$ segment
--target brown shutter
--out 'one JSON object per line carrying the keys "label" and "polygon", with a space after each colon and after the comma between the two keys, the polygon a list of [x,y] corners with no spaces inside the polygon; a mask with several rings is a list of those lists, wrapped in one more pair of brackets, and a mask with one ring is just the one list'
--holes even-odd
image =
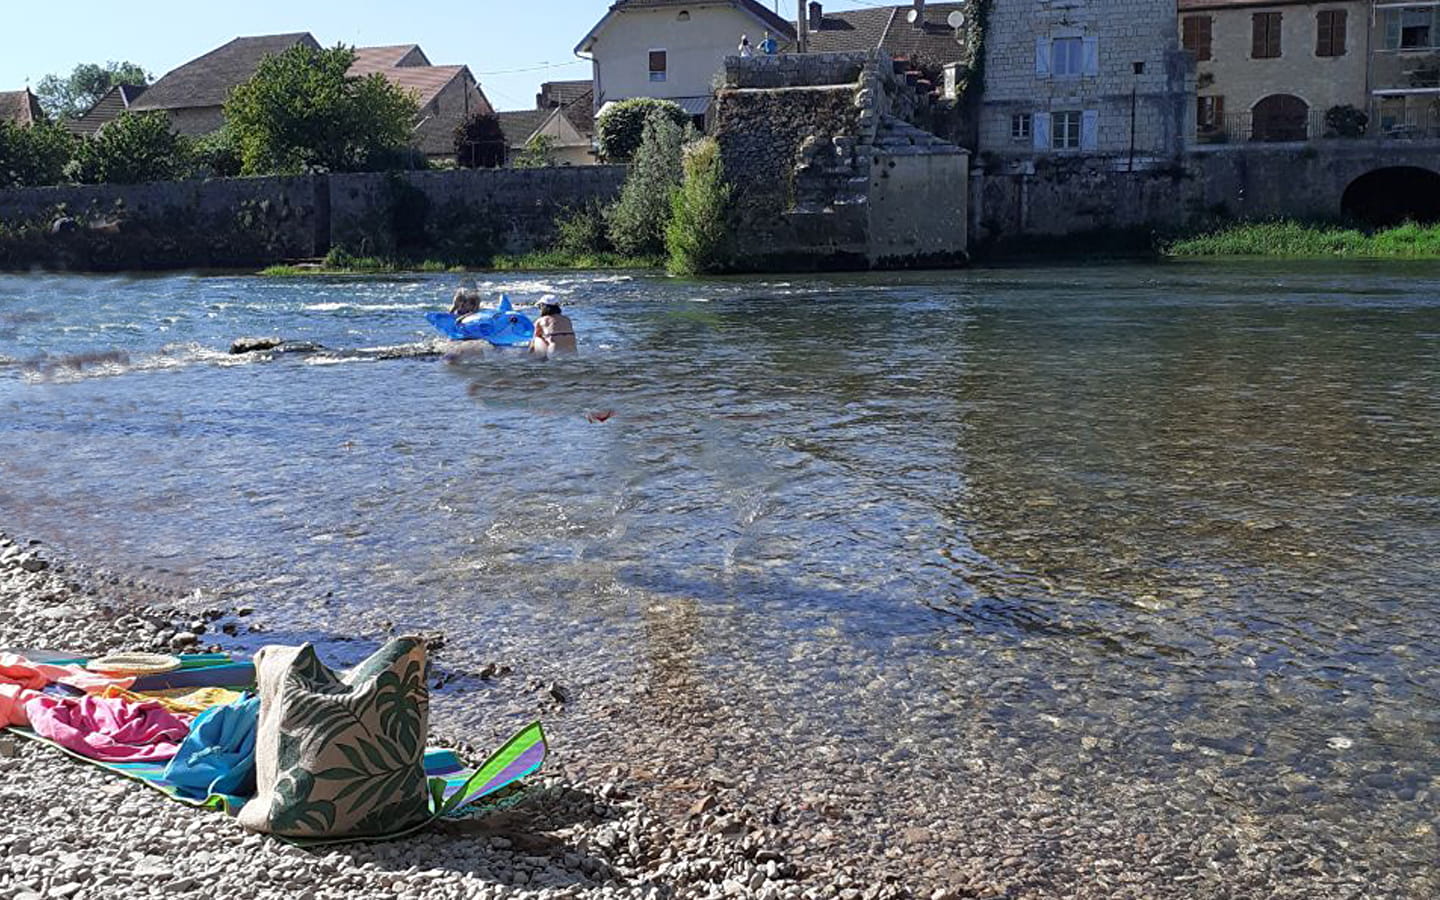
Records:
{"label": "brown shutter", "polygon": [[1265,14],[1261,13],[1252,14],[1252,58],[1265,58],[1266,42]]}
{"label": "brown shutter", "polygon": [[1333,56],[1332,19],[1330,11],[1322,10],[1317,13],[1316,52],[1317,57]]}
{"label": "brown shutter", "polygon": [[1211,20],[1209,16],[1188,16],[1183,19],[1182,42],[1185,48],[1193,53],[1198,61],[1211,60]]}
{"label": "brown shutter", "polygon": [[1333,55],[1340,56],[1346,54],[1347,22],[1347,10],[1332,10],[1332,18],[1331,35]]}

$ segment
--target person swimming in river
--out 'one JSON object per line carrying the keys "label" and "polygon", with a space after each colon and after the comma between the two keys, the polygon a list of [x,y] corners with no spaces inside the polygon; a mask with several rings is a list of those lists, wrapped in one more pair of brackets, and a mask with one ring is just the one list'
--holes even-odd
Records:
{"label": "person swimming in river", "polygon": [[577,342],[573,324],[567,316],[563,315],[561,305],[547,300],[542,300],[539,304],[539,315],[535,322],[530,352],[534,355],[548,357],[560,354],[573,353],[577,351]]}
{"label": "person swimming in river", "polygon": [[464,317],[479,312],[481,296],[478,288],[473,288],[458,287],[455,292],[449,312],[460,322]]}

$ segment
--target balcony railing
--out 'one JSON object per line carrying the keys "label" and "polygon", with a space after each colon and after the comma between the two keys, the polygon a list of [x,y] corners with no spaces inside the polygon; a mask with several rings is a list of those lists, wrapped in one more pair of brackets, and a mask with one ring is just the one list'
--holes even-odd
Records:
{"label": "balcony railing", "polygon": [[1302,114],[1257,115],[1252,112],[1233,113],[1219,117],[1218,121],[1200,122],[1195,139],[1201,144],[1292,142],[1331,139],[1342,140],[1351,139],[1406,140],[1440,139],[1440,109],[1424,108],[1396,111],[1375,106],[1364,117],[1327,115],[1326,111],[1312,110]]}

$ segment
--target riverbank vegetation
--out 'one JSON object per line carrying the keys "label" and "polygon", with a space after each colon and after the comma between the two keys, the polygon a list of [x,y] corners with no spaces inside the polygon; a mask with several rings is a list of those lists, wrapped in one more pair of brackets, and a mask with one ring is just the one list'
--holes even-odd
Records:
{"label": "riverbank vegetation", "polygon": [[1230,256],[1297,258],[1383,258],[1440,259],[1440,225],[1423,225],[1412,223],[1370,231],[1340,225],[1279,220],[1267,222],[1240,223],[1164,242],[1160,249],[1163,255],[1173,257],[1209,257]]}

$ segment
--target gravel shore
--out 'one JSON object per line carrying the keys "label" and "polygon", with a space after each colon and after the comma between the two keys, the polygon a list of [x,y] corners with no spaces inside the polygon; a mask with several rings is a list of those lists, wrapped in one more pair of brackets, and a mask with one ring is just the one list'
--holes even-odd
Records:
{"label": "gravel shore", "polygon": [[[433,633],[432,743],[455,746],[475,760],[527,718],[540,717],[551,737],[551,760],[512,805],[393,842],[304,850],[244,831],[225,815],[192,809],[46,747],[0,734],[0,900],[206,896],[273,898],[756,898],[760,900],[1026,898],[1430,898],[1440,889],[1436,870],[1375,865],[1394,844],[1360,845],[1353,824],[1254,815],[1229,782],[1215,781],[1202,797],[1191,783],[1150,782],[1107,767],[1107,736],[1088,738],[1070,769],[1032,759],[1023,744],[956,726],[957,745],[975,748],[965,757],[936,759],[928,748],[903,746],[877,751],[797,723],[787,731],[750,725],[725,694],[678,660],[652,659],[657,674],[642,684],[607,683],[581,660],[560,660],[545,671],[517,659],[479,662]],[[298,640],[251,596],[206,596],[188,588],[89,570],[39,546],[0,536],[0,648],[40,647],[88,654],[120,650],[249,649],[262,640]],[[321,649],[353,658],[373,646],[367,639]],[[1434,830],[1412,839],[1434,845]],[[929,715],[919,707],[896,715]],[[797,673],[795,690],[811,682]]]}

